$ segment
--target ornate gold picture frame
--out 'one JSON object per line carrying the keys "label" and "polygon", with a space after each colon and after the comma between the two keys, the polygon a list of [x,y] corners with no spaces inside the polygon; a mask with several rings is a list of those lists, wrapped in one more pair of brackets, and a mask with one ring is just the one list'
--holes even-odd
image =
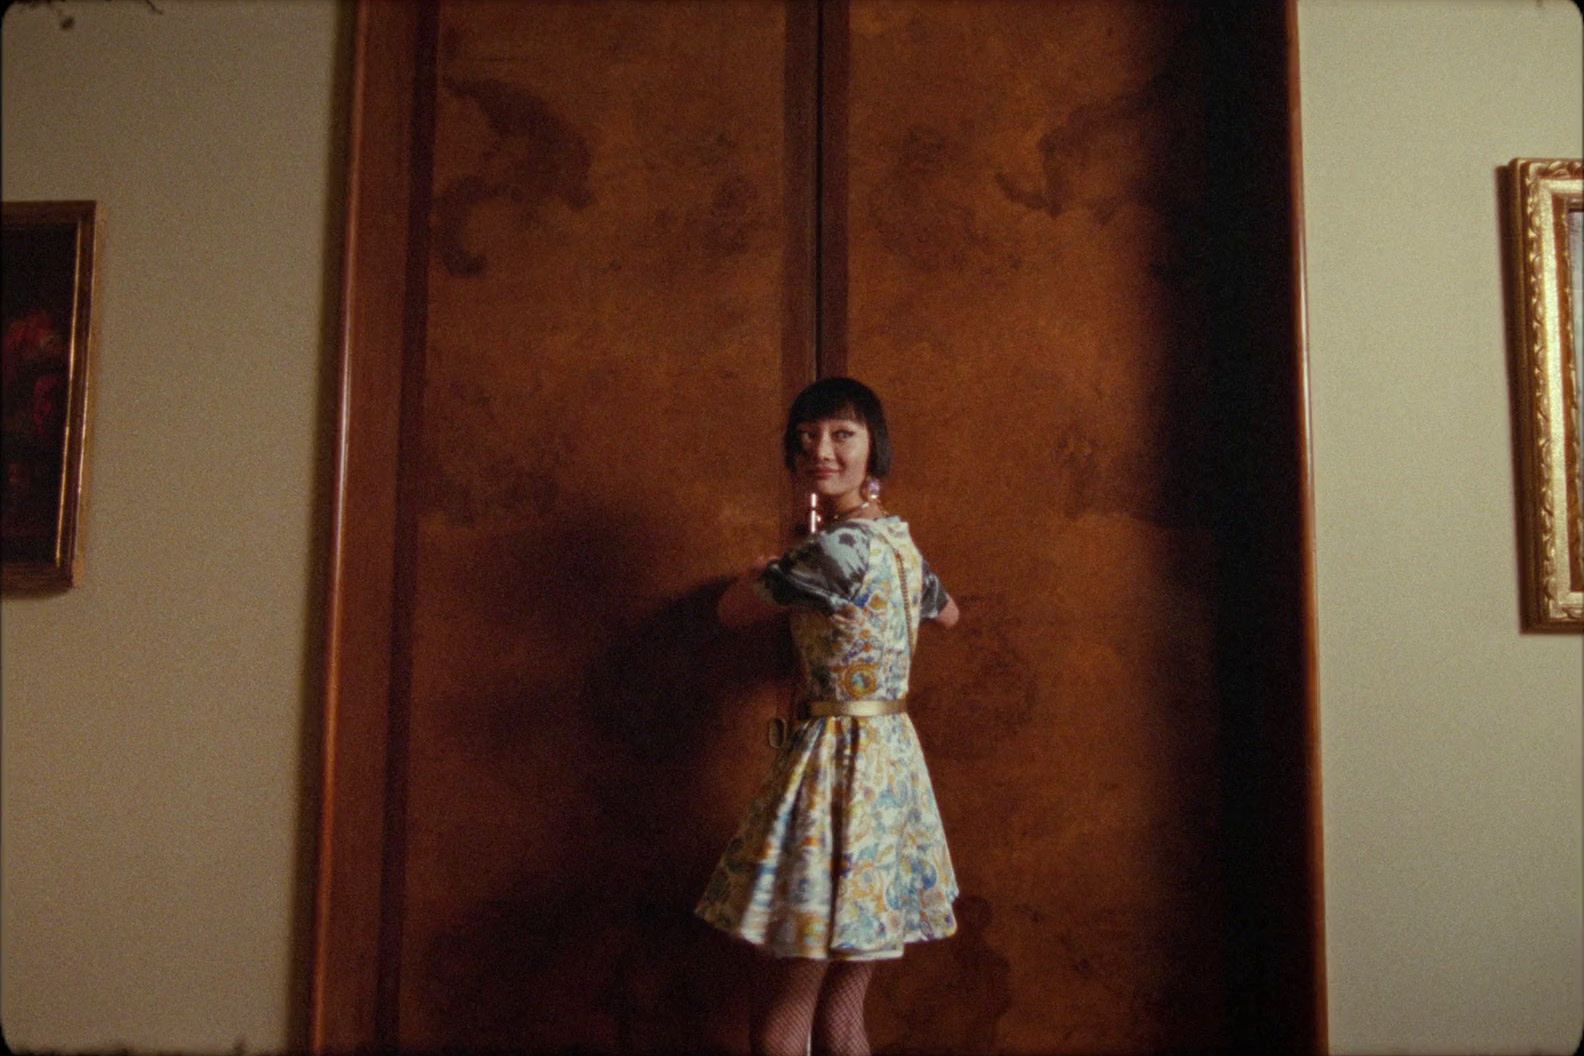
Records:
{"label": "ornate gold picture frame", "polygon": [[81,202],[3,203],[3,321],[0,326],[3,337],[3,501],[0,505],[0,543],[4,592],[60,590],[76,583],[80,549],[79,518],[85,472],[89,362],[92,343],[93,278],[98,229],[96,204]]}
{"label": "ornate gold picture frame", "polygon": [[1578,159],[1517,158],[1508,166],[1512,240],[1515,262],[1512,311],[1515,338],[1514,403],[1517,415],[1520,521],[1525,625],[1530,629],[1584,631],[1584,463],[1581,459],[1580,381],[1584,379],[1584,338],[1577,319],[1584,293],[1584,164]]}

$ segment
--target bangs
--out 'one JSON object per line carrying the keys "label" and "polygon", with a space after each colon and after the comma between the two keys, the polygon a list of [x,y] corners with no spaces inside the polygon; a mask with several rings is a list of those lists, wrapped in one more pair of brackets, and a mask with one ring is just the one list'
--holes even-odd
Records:
{"label": "bangs", "polygon": [[888,432],[884,412],[877,395],[862,383],[846,377],[831,377],[811,384],[798,395],[789,410],[783,441],[786,467],[792,471],[800,446],[797,430],[800,425],[827,419],[843,419],[855,421],[865,426],[870,438],[869,473],[881,479],[889,472],[891,458]]}
{"label": "bangs", "polygon": [[850,401],[841,398],[833,393],[826,399],[808,401],[807,405],[799,406],[795,404],[790,413],[788,425],[792,427],[828,419],[844,419],[858,422],[866,426],[870,424],[860,409]]}

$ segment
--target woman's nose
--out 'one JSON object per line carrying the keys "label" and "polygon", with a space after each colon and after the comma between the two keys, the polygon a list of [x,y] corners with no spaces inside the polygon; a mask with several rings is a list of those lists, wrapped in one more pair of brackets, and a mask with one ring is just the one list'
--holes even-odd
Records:
{"label": "woman's nose", "polygon": [[814,455],[818,461],[824,461],[834,458],[834,444],[829,434],[822,434],[816,440]]}

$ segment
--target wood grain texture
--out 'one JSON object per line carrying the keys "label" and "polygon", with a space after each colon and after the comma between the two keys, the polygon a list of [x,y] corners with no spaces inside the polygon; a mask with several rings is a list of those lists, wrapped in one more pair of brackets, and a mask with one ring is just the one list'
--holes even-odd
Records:
{"label": "wood grain texture", "polygon": [[712,618],[718,586],[782,538],[778,438],[782,410],[787,222],[784,117],[785,18],[780,4],[446,4],[440,16],[433,229],[422,440],[413,465],[417,552],[399,1041],[412,1048],[587,1045],[597,1051],[669,1051],[728,1046],[742,1034],[741,979],[745,953],[691,918],[691,909],[769,755],[759,731],[777,703],[771,642],[731,637]]}
{"label": "wood grain texture", "polygon": [[[816,371],[815,331],[832,343],[827,361],[872,382],[888,401],[899,463],[886,495],[965,608],[961,627],[923,638],[913,702],[964,884],[960,934],[883,968],[868,1006],[878,1052],[1076,1052],[1237,1047],[1264,1040],[1305,1052],[1322,1036],[1301,348],[1297,315],[1290,3],[1224,6],[1101,0],[1053,4],[852,0],[840,25],[820,24],[814,3],[518,2],[360,7],[336,542],[330,580],[325,800],[315,966],[314,1048],[742,1051],[748,954],[691,918],[691,906],[768,760],[762,722],[782,702],[785,642],[722,633],[710,611],[724,578],[781,542],[791,503],[776,441],[787,398]],[[840,159],[813,117],[819,42],[845,48]],[[818,197],[842,182],[843,237],[817,237]],[[814,312],[838,272],[847,305],[838,326]],[[818,153],[840,179],[814,178]]]}
{"label": "wood grain texture", "polygon": [[964,936],[918,953],[882,979],[872,1006],[880,1048],[898,1051],[1123,1051],[1216,1047],[1225,1035],[1224,959],[1215,641],[1214,539],[1205,486],[1207,377],[1215,362],[1205,325],[1203,40],[1193,8],[1157,3],[853,2],[852,15],[849,367],[888,398],[898,461],[889,504],[910,520],[926,554],[964,607],[961,626],[923,641],[912,696],[964,889]]}

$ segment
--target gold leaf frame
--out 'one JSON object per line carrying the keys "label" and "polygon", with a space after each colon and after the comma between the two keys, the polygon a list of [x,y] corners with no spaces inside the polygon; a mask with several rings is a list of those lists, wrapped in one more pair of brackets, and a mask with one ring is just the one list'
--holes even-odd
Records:
{"label": "gold leaf frame", "polygon": [[1524,623],[1531,630],[1584,631],[1584,518],[1580,410],[1581,354],[1577,299],[1584,263],[1579,241],[1584,227],[1584,164],[1578,159],[1516,158],[1508,166],[1514,263],[1513,315],[1515,332],[1514,402],[1517,414],[1520,520],[1522,528]]}
{"label": "gold leaf frame", "polygon": [[61,591],[77,582],[82,544],[81,510],[86,470],[90,362],[93,343],[94,270],[99,240],[99,211],[92,201],[6,202],[3,206],[5,305],[3,324],[6,383],[4,438],[6,473],[4,480],[3,587],[4,593]]}

